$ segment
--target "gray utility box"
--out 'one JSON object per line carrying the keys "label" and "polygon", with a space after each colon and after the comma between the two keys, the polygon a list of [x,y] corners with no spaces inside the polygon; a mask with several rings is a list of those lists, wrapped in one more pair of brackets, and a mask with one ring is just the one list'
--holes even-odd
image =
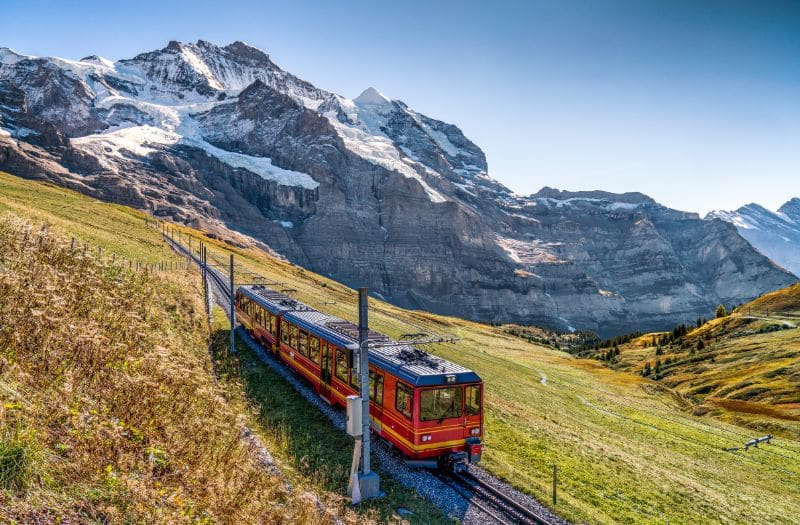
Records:
{"label": "gray utility box", "polygon": [[346,411],[347,415],[347,433],[351,436],[357,437],[362,435],[362,406],[361,397],[352,395],[346,397],[347,407]]}

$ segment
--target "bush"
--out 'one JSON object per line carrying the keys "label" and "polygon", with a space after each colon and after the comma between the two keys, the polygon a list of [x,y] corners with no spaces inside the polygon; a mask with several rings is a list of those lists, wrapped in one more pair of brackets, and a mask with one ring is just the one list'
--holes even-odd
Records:
{"label": "bush", "polygon": [[729,314],[728,313],[724,305],[720,304],[716,309],[715,314],[716,318],[720,318],[725,317]]}
{"label": "bush", "polygon": [[29,485],[30,472],[31,454],[29,446],[20,440],[13,438],[0,440],[0,488],[10,491],[17,491],[24,490]]}

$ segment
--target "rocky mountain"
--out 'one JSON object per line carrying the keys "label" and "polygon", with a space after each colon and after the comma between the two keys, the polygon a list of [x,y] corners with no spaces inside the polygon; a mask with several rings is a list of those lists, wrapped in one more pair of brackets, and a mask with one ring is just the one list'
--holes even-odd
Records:
{"label": "rocky mountain", "polygon": [[761,252],[782,266],[796,275],[800,275],[800,199],[796,197],[784,203],[775,213],[755,203],[747,204],[734,211],[715,210],[709,213],[705,218],[711,220],[716,218],[731,223],[738,229],[739,233]]}
{"label": "rocky mountain", "polygon": [[661,328],[708,313],[719,303],[738,303],[794,281],[795,277],[752,248],[731,224],[669,209],[640,194],[570,193],[546,188],[532,196],[518,196],[489,176],[485,154],[455,126],[426,116],[370,88],[353,100],[320,89],[279,68],[266,53],[240,42],[221,47],[202,41],[195,43],[170,42],[165,48],[114,63],[94,55],[78,61],[33,57],[0,48],[0,169],[74,188],[100,198],[138,207],[157,215],[223,233],[234,230],[259,240],[295,262],[353,285],[363,285],[396,304],[482,320],[539,324],[562,330],[589,329],[607,335],[636,328]]}

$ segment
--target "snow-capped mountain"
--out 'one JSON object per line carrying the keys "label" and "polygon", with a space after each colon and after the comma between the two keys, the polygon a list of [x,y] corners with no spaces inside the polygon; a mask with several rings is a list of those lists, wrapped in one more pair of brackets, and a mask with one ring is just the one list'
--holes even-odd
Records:
{"label": "snow-capped mountain", "polygon": [[262,51],[240,42],[221,47],[201,40],[196,43],[171,42],[165,48],[114,62],[93,55],[78,61],[31,57],[0,47],[0,169],[24,176],[52,181],[104,199],[135,206],[155,214],[225,233],[232,229],[262,241],[295,262],[353,285],[365,285],[395,303],[482,320],[536,323],[562,329],[591,329],[607,334],[644,326],[658,329],[708,312],[720,302],[742,302],[795,279],[755,250],[730,225],[665,208],[642,194],[570,193],[546,188],[533,196],[517,196],[489,175],[485,154],[455,126],[426,116],[370,87],[354,99],[327,92],[281,69]]}
{"label": "snow-capped mountain", "polygon": [[760,251],[782,266],[800,277],[800,198],[795,197],[785,203],[775,212],[769,210],[757,204],[753,203],[741,207],[734,211],[715,210],[709,213],[705,218],[709,220],[717,218],[735,225],[741,235]]}

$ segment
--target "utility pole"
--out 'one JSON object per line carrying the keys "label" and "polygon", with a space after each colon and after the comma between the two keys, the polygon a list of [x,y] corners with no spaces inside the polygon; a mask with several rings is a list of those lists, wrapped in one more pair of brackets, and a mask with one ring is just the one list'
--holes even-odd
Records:
{"label": "utility pole", "polygon": [[369,385],[369,365],[368,342],[369,331],[368,324],[368,289],[362,286],[359,290],[359,374],[360,392],[362,407],[361,415],[362,419],[362,451],[361,471],[358,477],[361,499],[368,499],[380,496],[380,480],[378,474],[372,471],[370,465],[370,444]]}
{"label": "utility pole", "polygon": [[207,315],[209,312],[209,303],[207,282],[206,271],[205,254],[205,250],[203,242],[201,240],[199,250],[199,255],[202,278],[203,293],[204,303],[204,307],[207,311]]}
{"label": "utility pole", "polygon": [[230,253],[230,326],[230,353],[233,354],[236,352],[235,347],[235,325],[236,321],[235,316],[235,298],[234,275],[234,255]]}

